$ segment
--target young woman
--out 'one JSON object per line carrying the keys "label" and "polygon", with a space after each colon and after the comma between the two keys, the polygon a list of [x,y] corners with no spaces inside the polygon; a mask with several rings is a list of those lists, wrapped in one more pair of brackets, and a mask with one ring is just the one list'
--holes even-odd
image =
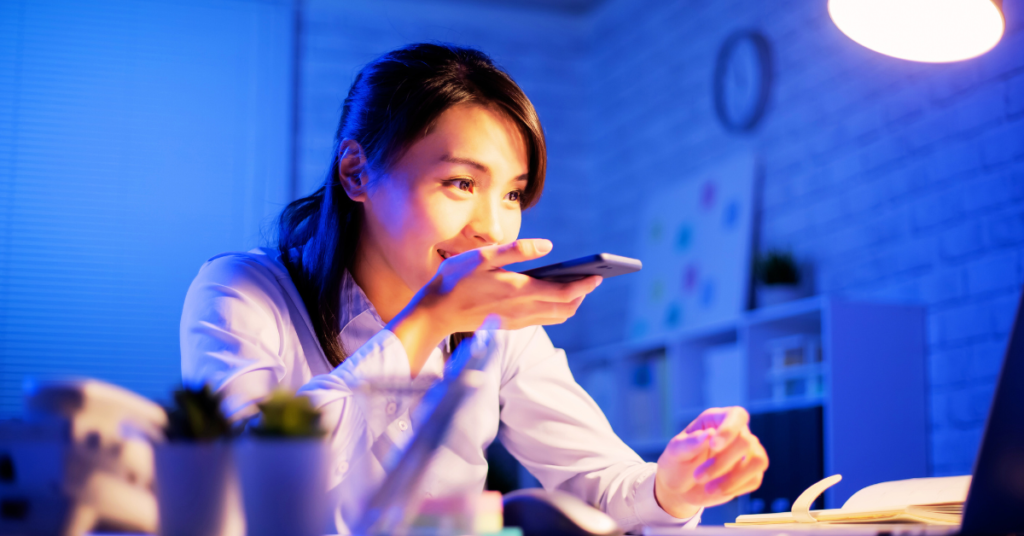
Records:
{"label": "young woman", "polygon": [[496,437],[546,488],[566,490],[607,511],[623,528],[696,526],[701,507],[719,504],[758,488],[768,460],[764,450],[748,429],[746,412],[739,408],[709,409],[671,441],[657,463],[646,463],[616,437],[595,402],[573,381],[563,352],[553,347],[542,326],[564,322],[602,281],[597,276],[567,284],[535,280],[501,267],[547,255],[553,245],[544,239],[518,239],[522,210],[536,203],[544,184],[546,156],[543,132],[532,104],[510,77],[477,50],[424,44],[392,51],[366,66],[355,80],[344,103],[330,173],[317,193],[289,204],[280,218],[279,249],[221,255],[204,264],[188,292],[181,324],[182,371],[186,383],[211,383],[225,395],[226,410],[237,420],[255,414],[255,403],[279,387],[301,391],[322,411],[332,453],[331,484],[340,498],[338,529],[343,533],[358,518],[358,505],[384,477],[380,456],[411,437],[414,423],[393,404],[372,414],[361,409],[353,388],[365,380],[401,378],[423,386],[439,379],[455,345],[490,315],[498,315],[503,327],[494,333],[499,352],[486,371],[488,380],[459,411],[445,445],[428,470],[424,493],[435,496],[482,489],[487,471],[484,450]]}

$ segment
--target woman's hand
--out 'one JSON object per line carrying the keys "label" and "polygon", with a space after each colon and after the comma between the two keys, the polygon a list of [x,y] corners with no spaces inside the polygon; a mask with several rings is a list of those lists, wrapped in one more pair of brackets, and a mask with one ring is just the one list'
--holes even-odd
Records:
{"label": "woman's hand", "polygon": [[402,341],[408,355],[413,375],[417,374],[433,348],[451,333],[475,331],[491,313],[500,317],[502,329],[518,329],[526,326],[559,324],[573,316],[585,296],[599,286],[603,278],[594,276],[568,283],[557,283],[540,280],[518,273],[504,270],[502,266],[540,258],[552,250],[551,242],[543,239],[521,239],[508,244],[490,246],[468,251],[443,261],[434,277],[414,297],[406,308],[386,326]]}
{"label": "woman's hand", "polygon": [[672,439],[659,459],[655,485],[655,497],[664,510],[675,517],[683,519],[691,517],[702,507],[722,504],[740,495],[752,492],[759,487],[768,464],[767,454],[757,438],[748,430],[749,414],[741,407],[707,409],[682,432]]}

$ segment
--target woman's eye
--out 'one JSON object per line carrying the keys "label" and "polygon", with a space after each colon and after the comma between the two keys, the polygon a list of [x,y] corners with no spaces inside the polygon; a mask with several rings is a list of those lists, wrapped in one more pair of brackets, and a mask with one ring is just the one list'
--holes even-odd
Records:
{"label": "woman's eye", "polygon": [[455,179],[448,182],[453,185],[460,190],[471,192],[473,191],[474,181],[467,179]]}
{"label": "woman's eye", "polygon": [[515,202],[520,202],[522,198],[522,192],[518,190],[510,191],[507,195],[508,200]]}

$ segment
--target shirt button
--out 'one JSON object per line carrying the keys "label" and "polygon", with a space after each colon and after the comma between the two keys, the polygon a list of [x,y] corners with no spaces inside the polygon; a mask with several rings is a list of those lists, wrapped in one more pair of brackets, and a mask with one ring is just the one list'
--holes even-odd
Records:
{"label": "shirt button", "polygon": [[346,462],[341,462],[337,468],[336,473],[337,471],[338,476],[343,475],[347,472],[349,468],[349,464]]}
{"label": "shirt button", "polygon": [[389,414],[393,414],[396,412],[397,408],[397,404],[395,402],[391,402],[387,404],[386,408],[386,412]]}
{"label": "shirt button", "polygon": [[398,426],[401,431],[405,431],[409,429],[409,425],[406,421],[402,420],[398,422]]}

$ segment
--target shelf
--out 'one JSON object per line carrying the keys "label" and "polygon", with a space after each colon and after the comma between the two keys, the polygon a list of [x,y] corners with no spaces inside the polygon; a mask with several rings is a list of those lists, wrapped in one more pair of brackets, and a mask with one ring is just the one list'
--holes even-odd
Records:
{"label": "shelf", "polygon": [[751,415],[785,411],[797,409],[802,409],[820,406],[824,406],[824,397],[797,400],[790,400],[781,402],[771,401],[752,401],[747,404],[746,408]]}
{"label": "shelf", "polygon": [[815,315],[820,314],[826,297],[820,296],[813,296],[811,297],[753,310],[746,313],[744,317],[745,324],[750,325],[764,324],[786,320],[796,317]]}
{"label": "shelf", "polygon": [[[774,442],[775,471],[767,474],[759,499],[785,498],[791,501],[824,473],[850,475],[824,495],[826,507],[838,507],[856,490],[881,481],[927,476],[927,417],[924,364],[926,354],[924,308],[904,305],[848,301],[825,296],[815,296],[741,313],[731,321],[681,329],[654,337],[591,348],[568,355],[574,376],[595,399],[620,437],[645,459],[656,459],[672,437],[709,406],[742,405],[759,424],[766,439]],[[817,460],[812,472],[795,479],[786,477],[804,465],[806,460]],[[814,381],[805,386],[806,391],[787,385],[788,380]],[[797,348],[814,359],[796,359]],[[780,369],[779,361],[793,368]],[[789,393],[792,399],[774,398]]]}
{"label": "shelf", "polygon": [[704,346],[723,344],[737,341],[741,330],[745,328],[819,315],[827,298],[819,295],[768,307],[748,311],[741,314],[734,320],[717,322],[680,329],[654,336],[620,342],[573,351],[567,353],[568,358],[582,363],[598,359],[606,359],[609,354],[615,355],[639,353],[679,343]]}

